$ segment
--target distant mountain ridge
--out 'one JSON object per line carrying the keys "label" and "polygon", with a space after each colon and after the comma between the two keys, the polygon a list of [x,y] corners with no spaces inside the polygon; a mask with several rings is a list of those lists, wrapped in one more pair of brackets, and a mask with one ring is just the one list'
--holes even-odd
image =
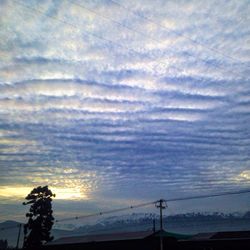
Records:
{"label": "distant mountain ridge", "polygon": [[[1,223],[0,224],[0,239],[4,240],[7,239],[8,243],[9,246],[14,247],[16,246],[20,222],[8,220]],[[57,229],[53,229],[52,232],[52,236],[53,234],[54,238],[58,238],[69,235],[69,231],[65,230]],[[22,228],[20,236],[19,247],[21,247],[22,246],[24,234],[23,235],[23,230]],[[70,233],[71,234],[72,234],[71,230]]]}
{"label": "distant mountain ridge", "polygon": [[[176,221],[184,219],[188,220],[189,219],[207,220],[210,219],[229,219],[236,218],[234,219],[246,218],[250,218],[250,211],[249,211],[245,213],[233,212],[235,213],[226,213],[228,214],[215,212],[193,213],[188,213],[172,215],[167,215],[163,216],[164,221]],[[140,222],[151,221],[156,220],[156,221],[160,219],[160,217],[158,214],[150,213],[135,213],[131,214],[114,216],[111,216],[97,221],[97,224],[101,224],[110,225],[108,224],[123,222],[123,223],[136,222]]]}
{"label": "distant mountain ridge", "polygon": [[[225,214],[216,212],[212,213],[207,212],[201,213],[190,213],[171,215],[163,217],[164,226],[167,231],[181,233],[196,233],[201,232],[243,230],[250,230],[250,210],[245,213],[240,213],[238,212]],[[153,222],[155,219],[155,226],[157,230],[159,227],[159,215],[152,213],[132,213],[134,214],[117,215],[99,219],[94,225],[84,225],[73,228],[73,221],[72,224],[60,225],[60,229],[56,224],[51,232],[55,239],[62,237],[89,234],[98,234],[111,233],[121,231],[132,231],[153,230],[154,226]],[[10,246],[16,246],[18,231],[18,225],[21,223],[14,221],[6,221],[1,223],[0,224],[0,229],[5,228],[11,228],[4,230],[0,230],[0,239],[7,239]],[[23,235],[23,231],[22,229],[21,236],[20,246],[22,245]],[[74,229],[68,231],[69,227]],[[67,230],[63,230],[65,227]]]}
{"label": "distant mountain ridge", "polygon": [[[250,221],[249,217],[250,212],[242,213],[237,213],[239,212],[224,214],[226,213],[213,213],[206,212],[202,213],[189,213],[172,215],[163,217],[163,225],[171,231],[186,233],[184,228],[193,227],[193,232],[195,228],[202,231],[215,231],[220,230],[220,224],[223,230],[230,230],[230,226],[234,230],[250,230]],[[158,214],[148,213],[134,213],[132,214],[124,215],[112,216],[98,220],[96,224],[92,225],[87,225],[81,226],[73,230],[74,233],[79,234],[86,234],[110,232],[121,230],[126,231],[153,230],[154,227],[158,228],[160,219]],[[186,230],[190,232],[190,228]],[[155,220],[155,226],[153,223]]]}

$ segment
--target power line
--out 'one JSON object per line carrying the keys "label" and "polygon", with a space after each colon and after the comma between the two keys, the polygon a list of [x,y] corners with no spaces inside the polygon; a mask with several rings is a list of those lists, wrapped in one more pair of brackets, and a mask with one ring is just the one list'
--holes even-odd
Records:
{"label": "power line", "polygon": [[208,198],[215,197],[231,195],[235,195],[240,194],[250,193],[250,190],[241,190],[243,191],[228,192],[213,194],[207,195],[203,195],[193,196],[178,198],[168,199],[164,200],[167,202],[180,201],[196,199]]}
{"label": "power line", "polygon": [[57,18],[52,15],[45,13],[42,11],[36,8],[34,8],[22,3],[15,0],[12,1],[16,2],[19,5],[36,12],[48,17],[62,23],[73,27],[81,31],[82,32],[95,37],[99,39],[104,40],[107,42],[115,44],[119,46],[123,46],[120,44],[108,39],[103,37],[87,31],[83,31],[76,25],[72,23],[70,23],[62,19]]}
{"label": "power line", "polygon": [[236,62],[239,62],[239,60],[234,57],[228,55],[224,53],[219,50],[209,47],[200,42],[193,39],[185,35],[181,34],[177,32],[172,29],[170,29],[163,25],[158,23],[151,19],[132,10],[117,2],[113,0],[108,0],[111,2],[126,10],[127,12],[131,12],[134,15],[146,20],[147,21],[156,25],[168,31],[172,32],[178,36],[182,37],[190,41],[198,46],[202,47],[213,52],[221,55],[222,56],[232,60]]}
{"label": "power line", "polygon": [[3,231],[15,228],[19,228],[20,226],[25,225],[23,223],[19,223],[16,225],[10,226],[8,227],[4,227],[0,228],[0,231]]}
{"label": "power line", "polygon": [[[64,24],[68,25],[81,31],[81,32],[86,34],[92,36],[109,43],[113,44],[122,48],[124,48],[137,54],[140,54],[140,52],[132,48],[130,48],[119,43],[109,39],[87,31],[82,31],[77,25],[68,22],[63,19],[61,19],[57,18],[38,9],[28,6],[27,5],[22,3],[15,0],[12,0],[21,6],[22,6],[26,8],[48,17]],[[161,64],[166,66],[166,67],[170,69],[169,67],[169,63],[167,63],[164,61],[159,60],[158,62],[157,60],[157,65]],[[171,68],[176,70],[180,72],[184,72],[184,70],[183,68],[179,68],[175,66],[172,63]],[[146,54],[146,57],[152,60],[154,59],[150,57],[150,56]],[[212,66],[216,68],[221,68],[221,65],[219,65],[219,67],[215,65]],[[109,0],[111,1],[113,0]],[[242,77],[241,75],[240,77]]]}
{"label": "power line", "polygon": [[[98,16],[102,18],[111,22],[115,23],[115,24],[127,29],[128,30],[136,33],[144,37],[149,39],[154,42],[158,42],[156,43],[158,44],[163,42],[150,36],[144,33],[132,28],[121,23],[108,17],[97,12],[96,11],[76,2],[68,0],[68,1],[74,5],[79,7],[92,13],[93,13]],[[203,62],[205,62],[205,60],[196,55],[191,55],[189,52],[187,56],[195,58]],[[174,67],[179,70],[181,69],[176,67]],[[166,58],[170,59],[172,58],[168,57]],[[173,42],[170,43],[173,44]],[[239,63],[239,60],[238,61]]]}
{"label": "power line", "polygon": [[107,214],[110,214],[124,211],[138,208],[156,204],[160,201],[170,202],[187,200],[198,199],[215,197],[231,195],[235,195],[240,194],[250,193],[250,190],[240,190],[242,191],[229,192],[219,193],[207,195],[192,196],[176,198],[172,199],[167,199],[163,200],[163,199],[155,201],[147,202],[148,203],[143,203],[132,206],[116,209],[106,211],[102,212],[99,212],[87,215],[71,217],[58,220],[54,221],[57,223],[66,221],[82,219],[99,216]]}
{"label": "power line", "polygon": [[[163,200],[163,199],[135,205],[130,205],[132,206],[116,209],[94,213],[87,215],[78,216],[66,218],[58,220],[55,220],[55,223],[63,222],[66,221],[82,219],[110,214],[124,211],[134,209],[151,205],[159,203],[159,201],[163,201],[170,202],[180,201],[196,199],[210,198],[215,197],[231,195],[243,194],[250,193],[250,189],[245,190],[220,193],[219,193],[207,195],[191,196],[178,198],[168,199]],[[8,227],[4,227],[0,228],[0,231],[2,231],[10,229],[17,228],[21,225],[25,225],[22,223],[18,223],[17,225]]]}
{"label": "power line", "polygon": [[106,16],[102,14],[97,12],[94,10],[76,2],[69,0],[67,1],[71,3],[73,3],[72,4],[88,11],[91,12],[100,17],[116,24],[133,32],[140,34],[140,35],[150,39],[150,40],[154,41],[158,43],[162,43],[163,42],[159,40],[147,35],[144,33],[132,28],[121,23]]}
{"label": "power line", "polygon": [[[81,32],[86,34],[97,38],[104,41],[115,45],[133,52],[139,55],[140,53],[140,52],[132,48],[130,48],[119,43],[104,37],[91,32],[86,31],[82,31],[77,25],[68,22],[63,19],[61,19],[57,18],[38,9],[28,6],[27,5],[22,3],[15,0],[12,1],[16,2],[19,5],[23,7],[31,10],[40,14],[48,17],[64,24],[68,25],[81,31]],[[159,65],[160,64],[164,65],[168,67],[170,65],[165,62],[160,60],[156,63]],[[172,65],[171,66],[171,67],[182,72],[184,71],[184,70]],[[149,57],[151,56],[146,55],[146,57],[152,60],[153,58]]]}
{"label": "power line", "polygon": [[67,218],[62,219],[54,221],[56,222],[56,223],[65,221],[74,220],[83,219],[93,217],[109,214],[120,212],[124,211],[138,208],[148,206],[154,204],[155,204],[156,201],[152,202],[143,203],[135,205],[134,205],[127,207],[116,209],[105,211],[103,211],[87,215],[78,216]]}
{"label": "power line", "polygon": [[26,225],[23,223],[19,223],[14,226],[13,224],[13,226],[5,227],[0,228],[0,231],[4,231],[16,228],[18,229],[17,237],[16,248],[17,250],[19,246],[19,244],[21,233],[22,226]]}
{"label": "power line", "polygon": [[[83,31],[76,25],[72,23],[70,23],[62,19],[57,18],[40,10],[26,5],[15,0],[12,0],[21,6],[36,12],[42,15],[44,15],[48,17],[64,24],[68,25],[81,31],[81,32],[86,34],[97,38],[104,41],[115,45],[137,54],[140,55],[140,52],[132,48],[130,48],[112,40],[105,38],[94,33],[92,33],[87,31]],[[183,68],[179,68],[175,66],[172,63],[171,68],[181,72],[185,72]],[[157,65],[161,64],[167,66],[165,67],[169,68],[169,64],[164,61],[158,60],[157,63]],[[145,56],[151,60],[154,60],[150,56],[146,54]]]}
{"label": "power line", "polygon": [[[135,29],[121,23],[113,19],[102,14],[97,12],[94,10],[76,2],[71,0],[67,0],[74,5],[79,7],[92,13],[102,18],[111,22],[115,23],[115,24],[127,29],[149,39],[154,42],[158,42],[156,43],[158,44],[163,42],[159,40],[151,37],[151,36],[148,35]],[[194,58],[203,62],[204,63],[206,63],[206,61],[199,56],[197,55],[188,53],[187,56],[190,57]],[[223,65],[219,64],[220,65],[214,67],[220,68],[224,68]],[[184,71],[177,67],[174,67],[175,69],[180,70],[183,72]],[[239,63],[241,63],[238,59],[234,59]],[[115,3],[114,1],[110,0],[110,1]],[[170,59],[172,58],[168,57],[166,58]],[[173,44],[173,42],[170,43]],[[206,45],[202,46],[205,47],[205,46]],[[226,55],[224,54],[223,54],[224,56]],[[214,50],[213,52],[215,52]]]}
{"label": "power line", "polygon": [[[197,11],[193,13],[196,15],[201,15],[199,14],[204,15],[205,15],[209,14],[208,19],[212,19],[217,21],[218,24],[222,19],[224,14],[225,14],[227,13],[223,13],[223,15],[219,14],[204,12],[200,11],[200,12]],[[247,17],[239,16],[241,17],[237,18],[238,20],[233,24],[237,25],[241,24],[244,21],[249,21],[249,18]],[[166,13],[169,17],[176,18],[176,15],[173,14],[169,12]],[[226,17],[224,15],[224,19],[225,18],[228,18],[227,14]],[[213,10],[214,12],[214,9]]]}

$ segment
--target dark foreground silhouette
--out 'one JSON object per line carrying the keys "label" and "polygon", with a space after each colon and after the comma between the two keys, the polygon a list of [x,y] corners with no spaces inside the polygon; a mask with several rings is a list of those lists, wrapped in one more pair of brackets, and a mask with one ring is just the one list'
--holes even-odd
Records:
{"label": "dark foreground silhouette", "polygon": [[160,250],[162,244],[162,249],[167,250],[196,250],[200,249],[219,250],[250,250],[250,231],[227,232],[211,233],[198,234],[194,236],[171,235],[164,231],[158,231],[153,233],[152,231],[145,231],[143,232],[135,232],[114,234],[82,236],[61,238],[45,245],[42,249],[47,250],[78,250],[82,249],[87,250],[135,250]]}

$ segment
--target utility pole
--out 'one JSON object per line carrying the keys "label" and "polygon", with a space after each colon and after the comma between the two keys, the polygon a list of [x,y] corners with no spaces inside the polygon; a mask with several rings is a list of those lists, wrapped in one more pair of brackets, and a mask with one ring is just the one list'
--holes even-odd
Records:
{"label": "utility pole", "polygon": [[166,200],[161,199],[157,201],[155,205],[157,207],[155,208],[160,208],[160,230],[163,230],[163,217],[162,210],[166,208],[167,207]]}
{"label": "utility pole", "polygon": [[155,217],[153,220],[153,231],[155,234],[156,230],[156,224],[155,226],[156,222],[155,224]]}
{"label": "utility pole", "polygon": [[162,199],[161,199],[157,201],[155,205],[157,209],[158,207],[160,210],[160,250],[163,250],[163,239],[162,235],[163,231],[163,216],[162,212],[164,211],[161,211],[167,207],[166,200]]}
{"label": "utility pole", "polygon": [[19,245],[20,235],[22,226],[21,222],[18,227],[19,227],[18,234],[17,242],[16,249],[18,249]]}

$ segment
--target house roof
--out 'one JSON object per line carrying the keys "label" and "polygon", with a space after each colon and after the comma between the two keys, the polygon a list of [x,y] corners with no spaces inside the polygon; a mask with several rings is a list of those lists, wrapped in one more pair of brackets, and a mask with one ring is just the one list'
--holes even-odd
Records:
{"label": "house roof", "polygon": [[250,231],[229,231],[225,232],[219,232],[201,233],[197,234],[193,236],[190,240],[215,240],[232,239],[250,239]]}
{"label": "house roof", "polygon": [[250,231],[233,231],[229,232],[219,232],[214,235],[213,235],[211,239],[229,239],[227,238],[234,239],[242,239],[242,238],[246,239],[246,238],[250,239]]}
{"label": "house roof", "polygon": [[181,234],[170,232],[168,232],[164,230],[159,230],[157,231],[151,234],[153,235],[150,236],[155,237],[162,237],[164,238],[169,237],[174,238],[179,240],[180,239],[188,239],[192,237],[194,235]]}
{"label": "house roof", "polygon": [[214,232],[209,232],[207,233],[199,233],[195,235],[190,239],[192,240],[207,240],[212,238],[216,233]]}

